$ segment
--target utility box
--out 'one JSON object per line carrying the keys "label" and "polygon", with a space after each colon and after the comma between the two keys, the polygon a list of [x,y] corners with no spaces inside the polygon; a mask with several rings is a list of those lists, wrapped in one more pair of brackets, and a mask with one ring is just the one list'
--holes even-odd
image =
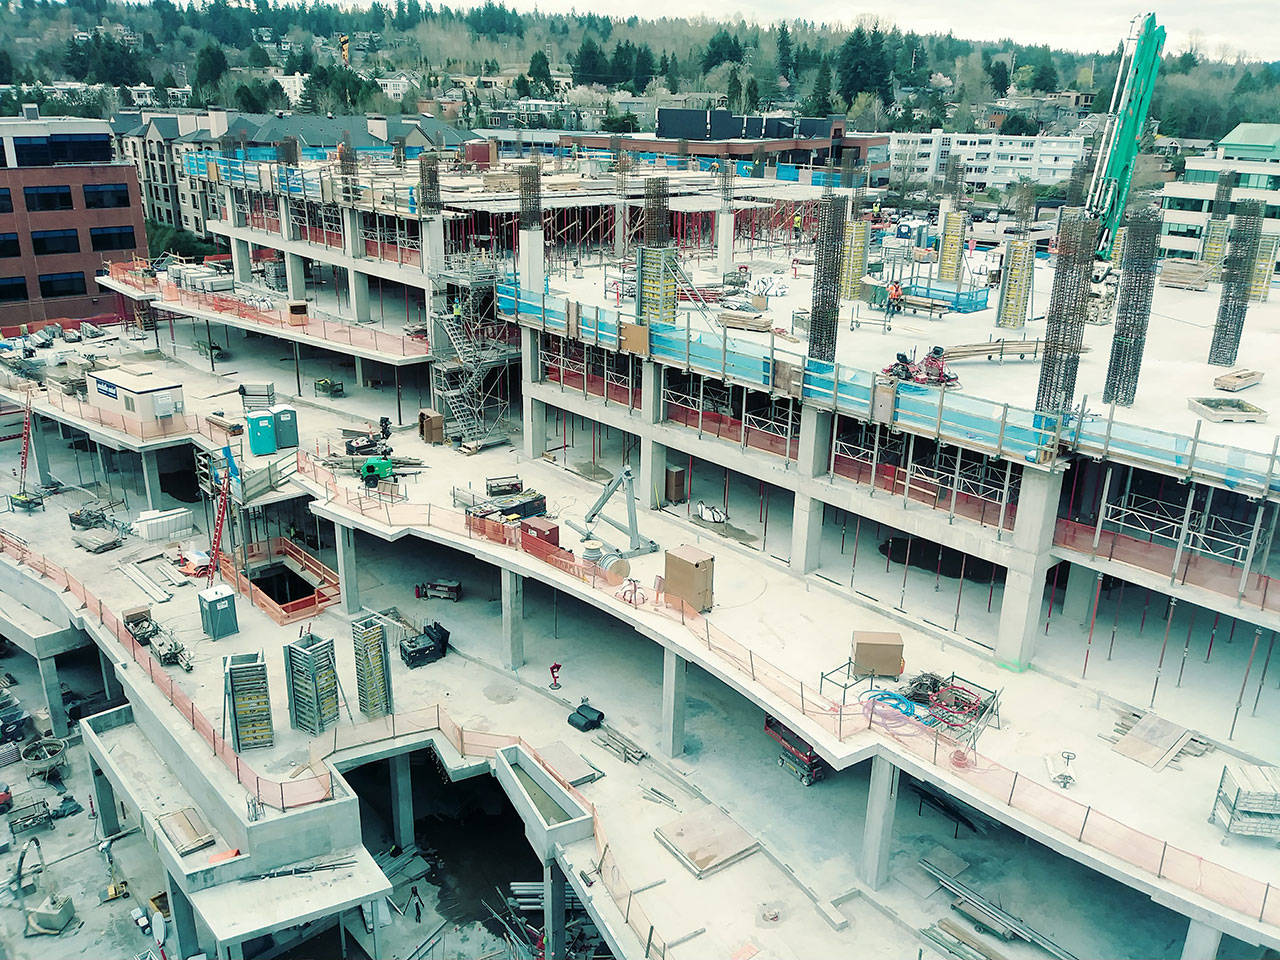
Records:
{"label": "utility box", "polygon": [[299,442],[297,418],[297,413],[294,408],[284,405],[275,405],[268,411],[272,414],[276,445],[280,449],[291,447],[297,447]]}
{"label": "utility box", "polygon": [[686,468],[678,466],[667,466],[665,472],[665,501],[674,504],[684,503],[687,498],[686,493],[687,487]]}
{"label": "utility box", "polygon": [[664,588],[666,592],[683,600],[700,612],[707,612],[713,605],[714,556],[692,545],[682,545],[665,552]]}
{"label": "utility box", "polygon": [[444,442],[444,419],[442,414],[431,408],[420,409],[418,421],[420,438],[425,442],[435,444]]}
{"label": "utility box", "polygon": [[873,422],[892,424],[893,420],[898,380],[894,377],[877,375],[873,387],[871,405],[871,415]]}
{"label": "utility box", "polygon": [[269,410],[261,410],[252,412],[246,414],[247,433],[251,453],[257,455],[267,455],[275,453],[278,448],[275,430],[275,418]]}
{"label": "utility box", "polygon": [[202,591],[198,594],[202,626],[206,635],[215,640],[236,634],[239,630],[235,602],[235,594],[231,587],[225,584],[220,584]]}
{"label": "utility box", "polygon": [[897,633],[888,632],[854,631],[852,657],[855,675],[864,676],[899,677],[902,673],[904,668],[902,636]]}
{"label": "utility box", "polygon": [[542,517],[529,517],[521,520],[521,529],[522,537],[529,537],[540,541],[552,547],[559,547],[559,524]]}

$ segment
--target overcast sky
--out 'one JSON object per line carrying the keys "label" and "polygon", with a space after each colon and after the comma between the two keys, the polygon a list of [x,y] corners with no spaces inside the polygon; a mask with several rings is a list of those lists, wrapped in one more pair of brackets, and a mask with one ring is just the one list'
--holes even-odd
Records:
{"label": "overcast sky", "polygon": [[[924,33],[952,31],[957,37],[976,39],[1012,38],[1016,41],[1091,52],[1111,49],[1128,33],[1130,19],[1138,13],[1154,10],[1167,31],[1166,52],[1179,53],[1194,39],[1200,50],[1211,56],[1244,54],[1251,59],[1280,60],[1280,20],[1274,0],[1138,0],[1132,8],[1120,0],[917,0],[897,4],[811,0],[801,9],[788,0],[702,0],[694,5],[685,0],[647,0],[642,5],[628,0],[505,0],[520,10],[539,9],[548,12],[589,11],[623,18],[635,14],[650,17],[700,15],[717,19],[743,19],[765,22],[802,15],[807,21],[851,24],[864,13],[890,19],[900,28]],[[472,6],[474,0],[443,0],[448,5]]]}

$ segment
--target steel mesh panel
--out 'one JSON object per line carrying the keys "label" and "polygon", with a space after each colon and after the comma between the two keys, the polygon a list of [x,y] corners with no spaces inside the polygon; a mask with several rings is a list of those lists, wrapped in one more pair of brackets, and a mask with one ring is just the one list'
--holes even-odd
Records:
{"label": "steel mesh panel", "polygon": [[1222,292],[1207,362],[1214,365],[1227,366],[1235,364],[1248,306],[1253,271],[1261,236],[1262,206],[1257,200],[1238,201],[1234,223],[1230,229],[1227,251],[1222,266]]}
{"label": "steel mesh panel", "polygon": [[1145,210],[1131,215],[1126,226],[1114,333],[1102,402],[1130,406],[1135,399],[1150,314],[1155,279],[1160,218],[1154,211]]}
{"label": "steel mesh panel", "polygon": [[648,177],[645,182],[644,220],[643,227],[644,245],[651,247],[659,247],[667,245],[670,241],[669,184],[668,177]]}
{"label": "steel mesh panel", "polygon": [[519,167],[519,225],[521,229],[540,229],[542,222],[542,205],[540,183],[540,170],[536,164],[526,164]]}
{"label": "steel mesh panel", "polygon": [[818,224],[814,250],[814,278],[810,316],[809,357],[834,363],[838,317],[842,253],[846,215],[846,197],[828,196],[820,200],[818,210]]}
{"label": "steel mesh panel", "polygon": [[1098,223],[1081,208],[1063,208],[1057,238],[1058,258],[1046,320],[1045,345],[1035,408],[1041,412],[1060,413],[1072,409],[1087,310]]}

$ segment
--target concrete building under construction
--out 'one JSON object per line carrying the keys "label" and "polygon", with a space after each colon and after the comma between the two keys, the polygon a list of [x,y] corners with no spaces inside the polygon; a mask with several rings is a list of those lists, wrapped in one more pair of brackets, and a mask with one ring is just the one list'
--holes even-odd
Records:
{"label": "concrete building under construction", "polygon": [[[1264,957],[1280,948],[1276,673],[1269,667],[1280,621],[1277,438],[1264,422],[1280,387],[1252,357],[1273,354],[1278,304],[1262,300],[1232,314],[1240,367],[1209,364],[1219,280],[1201,292],[1154,283],[1156,230],[1149,215],[1114,243],[1111,277],[1091,275],[1098,223],[1072,209],[1049,247],[969,245],[959,193],[943,198],[940,232],[879,221],[862,182],[837,163],[779,174],[744,161],[592,150],[473,169],[413,151],[296,162],[231,148],[188,154],[186,171],[216,199],[207,227],[230,247],[230,261],[114,263],[98,283],[118,294],[125,324],[68,368],[14,360],[0,370],[0,397],[29,419],[14,510],[0,522],[0,631],[36,666],[52,738],[79,751],[65,778],[93,810],[135,895],[165,892],[170,956],[271,957],[309,940],[323,955],[587,957],[846,956]],[[44,878],[71,898],[85,925],[30,943],[66,956],[124,950],[135,928],[95,920],[109,868],[64,870],[51,863]],[[108,708],[69,718],[62,691],[92,686]],[[466,852],[506,873],[457,879]],[[101,522],[72,542],[63,513]]]}

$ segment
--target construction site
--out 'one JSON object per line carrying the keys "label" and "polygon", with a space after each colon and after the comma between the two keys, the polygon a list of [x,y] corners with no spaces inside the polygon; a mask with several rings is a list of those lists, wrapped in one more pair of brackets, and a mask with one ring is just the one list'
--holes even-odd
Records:
{"label": "construction site", "polygon": [[11,957],[671,958],[878,955],[906,958],[1273,957],[1280,948],[1280,663],[1270,668],[1280,615],[1273,542],[1280,513],[1280,437],[1265,424],[1280,384],[1259,360],[1280,348],[1280,303],[1270,300],[1276,244],[1243,198],[1202,260],[1160,261],[1158,215],[1129,185],[1165,33],[1150,15],[1134,20],[1106,131],[1057,210],[1016,199],[1017,225],[997,241],[974,235],[959,163],[931,188],[936,218],[891,217],[850,159],[813,168],[630,150],[570,148],[476,165],[430,152],[340,150],[326,160],[299,160],[296,143],[262,155],[229,142],[185,159],[230,258],[112,263],[98,282],[118,296],[119,324],[22,330],[0,355],[0,414],[10,439],[0,530],[0,807],[9,822],[0,942]]}

